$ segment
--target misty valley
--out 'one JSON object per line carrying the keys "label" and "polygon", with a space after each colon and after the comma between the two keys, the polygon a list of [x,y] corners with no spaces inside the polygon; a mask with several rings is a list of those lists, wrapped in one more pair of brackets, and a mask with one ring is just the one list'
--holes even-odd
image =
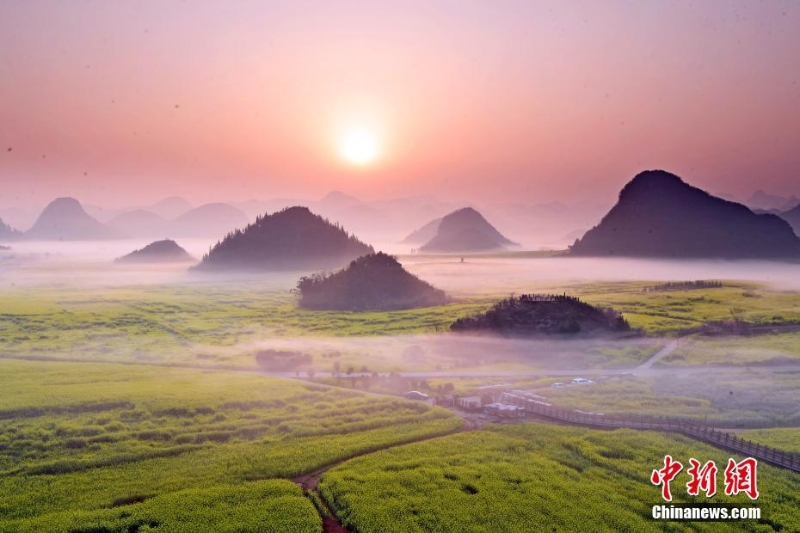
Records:
{"label": "misty valley", "polygon": [[[387,254],[303,206],[263,213],[220,239],[188,237],[147,242],[96,233],[102,225],[72,201],[41,215],[62,237],[55,241],[16,233],[0,253],[2,269],[0,441],[0,529],[13,532],[166,531],[579,531],[587,518],[602,512],[607,529],[647,530],[653,497],[649,472],[663,454],[715,456],[722,465],[729,450],[700,434],[760,449],[761,530],[796,530],[800,459],[800,295],[792,240],[787,240],[786,259],[764,258],[760,248],[743,249],[743,231],[700,236],[729,243],[701,258],[684,230],[652,223],[673,246],[656,257],[648,239],[623,233],[592,254],[584,251],[614,218],[650,216],[653,211],[625,213],[631,193],[623,191],[618,205],[587,235],[563,250],[533,251],[504,237],[475,208],[457,210],[417,232],[412,241],[383,244]],[[656,189],[683,186],[657,173],[626,188]],[[742,524],[671,524],[664,531],[740,529]],[[581,498],[583,516],[560,505],[561,497]],[[744,496],[716,496],[710,500],[748,504]],[[747,221],[751,210],[722,206]],[[71,239],[89,226],[95,239]],[[685,188],[701,204],[714,198]],[[690,503],[698,498],[681,493],[675,501]],[[613,502],[595,494],[617,492]],[[715,217],[706,208],[692,216]]]}
{"label": "misty valley", "polygon": [[0,533],[800,533],[800,2],[796,0],[401,0],[78,1],[0,0]]}

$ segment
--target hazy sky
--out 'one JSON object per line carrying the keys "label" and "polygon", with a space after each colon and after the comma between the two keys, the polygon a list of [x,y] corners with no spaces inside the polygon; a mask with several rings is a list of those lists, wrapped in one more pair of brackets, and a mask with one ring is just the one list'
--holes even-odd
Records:
{"label": "hazy sky", "polygon": [[[461,199],[526,201],[610,199],[638,170],[663,167],[702,187],[746,197],[757,188],[783,194],[800,193],[800,4],[792,1],[552,1],[255,1],[0,1],[0,205],[41,204],[58,195],[73,195],[84,201],[119,206],[180,194],[195,202],[295,195],[315,197],[335,188],[368,198],[428,193]],[[364,131],[377,146],[378,158],[362,167],[349,163],[340,156],[340,145],[352,130]]]}

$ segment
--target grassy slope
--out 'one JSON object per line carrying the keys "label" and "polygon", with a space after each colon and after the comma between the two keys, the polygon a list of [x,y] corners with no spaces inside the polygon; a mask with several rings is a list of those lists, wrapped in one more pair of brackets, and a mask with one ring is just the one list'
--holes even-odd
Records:
{"label": "grassy slope", "polygon": [[[654,522],[649,518],[651,507],[662,502],[659,489],[649,482],[651,470],[661,467],[667,452],[686,465],[690,457],[726,464],[729,454],[681,437],[672,437],[652,432],[600,431],[533,424],[490,428],[390,450],[350,461],[326,473],[320,485],[323,495],[334,504],[344,522],[362,532],[450,532],[536,531],[583,532],[590,523],[592,531],[773,531],[769,524],[785,531],[800,529],[800,477],[762,464],[758,472],[763,523],[696,523]],[[675,502],[691,502],[684,486],[688,478],[684,471],[672,485]],[[745,495],[728,497],[721,492],[711,501],[752,505]],[[706,502],[704,495],[692,501]]]}
{"label": "grassy slope", "polygon": [[[204,490],[254,480],[291,477],[356,454],[430,435],[443,434],[461,426],[461,420],[447,412],[400,399],[381,398],[343,390],[249,374],[76,363],[2,361],[0,371],[0,477],[0,530],[37,530],[36,524],[52,513],[95,513],[132,498],[161,496],[188,489]],[[171,516],[169,509],[162,513],[153,502],[148,509],[159,516]],[[257,484],[243,486],[261,490]],[[108,512],[96,516],[108,519]]]}

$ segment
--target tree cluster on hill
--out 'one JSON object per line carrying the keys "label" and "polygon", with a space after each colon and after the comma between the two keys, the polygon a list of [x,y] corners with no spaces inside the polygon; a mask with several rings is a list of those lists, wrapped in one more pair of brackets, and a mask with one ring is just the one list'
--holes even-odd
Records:
{"label": "tree cluster on hill", "polygon": [[680,291],[706,289],[720,288],[724,286],[721,281],[703,280],[698,280],[694,281],[668,282],[643,288],[643,292],[661,292]]}
{"label": "tree cluster on hill", "polygon": [[198,268],[207,270],[224,269],[320,269],[338,267],[359,256],[374,252],[373,248],[347,232],[338,224],[334,224],[303,207],[295,206],[267,215],[257,217],[256,221],[242,229],[235,230],[214,245],[204,257]]}
{"label": "tree cluster on hill", "polygon": [[6,223],[0,218],[0,240],[15,240],[20,238],[23,234]]}
{"label": "tree cluster on hill", "polygon": [[354,259],[347,268],[331,273],[319,273],[300,278],[297,285],[297,291],[300,297],[299,306],[303,308],[323,310],[380,311],[405,309],[441,305],[448,301],[445,293],[407,272],[395,258],[382,252]]}
{"label": "tree cluster on hill", "polygon": [[269,349],[261,351],[256,354],[256,360],[258,365],[265,370],[275,372],[288,371],[292,371],[308,367],[313,363],[312,356],[298,351],[286,351]]}
{"label": "tree cluster on hill", "polygon": [[462,332],[488,332],[523,336],[546,335],[572,335],[577,334],[618,333],[630,331],[630,326],[621,313],[611,308],[602,308],[588,304],[575,297],[560,295],[524,294],[518,297],[513,296],[500,301],[483,314],[458,319],[451,326],[451,331]]}

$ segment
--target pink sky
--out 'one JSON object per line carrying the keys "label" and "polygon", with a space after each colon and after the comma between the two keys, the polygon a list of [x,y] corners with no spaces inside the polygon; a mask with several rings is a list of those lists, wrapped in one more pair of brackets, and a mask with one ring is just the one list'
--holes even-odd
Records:
{"label": "pink sky", "polygon": [[[459,200],[578,201],[612,199],[623,184],[641,169],[665,167],[700,187],[745,198],[757,188],[787,195],[800,193],[800,6],[795,2],[517,1],[321,1],[253,2],[67,1],[4,0],[0,5],[0,205],[42,205],[57,195],[72,195],[86,202],[115,206],[145,203],[178,193],[195,202],[293,196],[319,197],[334,188],[367,198],[425,193]],[[378,138],[383,157],[363,169],[347,164],[336,154],[341,131],[366,125]]]}

